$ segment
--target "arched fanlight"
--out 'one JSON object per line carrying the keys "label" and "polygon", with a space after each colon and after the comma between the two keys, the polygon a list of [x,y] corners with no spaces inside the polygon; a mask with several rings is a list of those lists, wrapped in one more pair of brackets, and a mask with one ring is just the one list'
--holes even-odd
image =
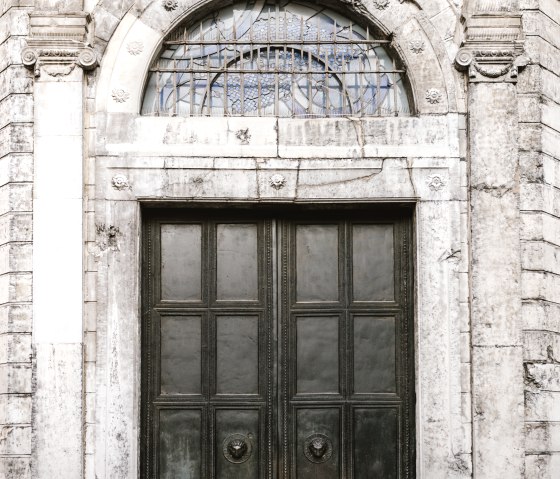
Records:
{"label": "arched fanlight", "polygon": [[373,38],[368,28],[356,24],[333,10],[294,1],[268,0],[249,0],[218,10],[195,24],[187,22],[175,29],[165,40],[162,51],[151,67],[142,107],[142,114],[181,116],[268,116],[293,117],[382,116],[410,114],[409,100],[403,82],[404,72],[389,55],[386,48],[387,40]]}

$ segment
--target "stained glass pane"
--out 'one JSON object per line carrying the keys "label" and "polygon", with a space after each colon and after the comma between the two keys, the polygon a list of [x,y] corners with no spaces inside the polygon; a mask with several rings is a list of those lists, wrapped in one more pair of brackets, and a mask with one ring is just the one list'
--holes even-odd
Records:
{"label": "stained glass pane", "polygon": [[250,116],[317,117],[351,115],[367,116],[409,114],[410,110],[403,79],[404,70],[398,68],[385,49],[387,41],[373,38],[369,31],[331,10],[295,2],[274,0],[248,0],[215,12],[197,24],[184,24],[171,33],[164,43],[163,51],[152,65],[142,109],[142,114],[193,116]]}

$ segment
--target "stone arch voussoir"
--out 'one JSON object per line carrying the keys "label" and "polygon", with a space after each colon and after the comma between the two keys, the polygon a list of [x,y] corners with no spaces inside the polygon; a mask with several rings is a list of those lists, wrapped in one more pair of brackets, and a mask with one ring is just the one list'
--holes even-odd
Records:
{"label": "stone arch voussoir", "polygon": [[[166,35],[179,23],[195,12],[204,12],[224,3],[214,0],[142,0],[98,4],[92,13],[94,25],[94,47],[102,58],[97,97],[97,110],[138,114],[148,67]],[[458,108],[459,75],[453,68],[451,56],[440,34],[441,27],[437,28],[430,18],[438,9],[451,9],[447,0],[433,2],[401,0],[331,0],[331,4],[350,9],[356,15],[361,15],[392,40],[392,45],[405,65],[411,86],[416,112],[420,114],[441,114],[456,112]],[[424,3],[430,7],[429,15],[422,8]]]}

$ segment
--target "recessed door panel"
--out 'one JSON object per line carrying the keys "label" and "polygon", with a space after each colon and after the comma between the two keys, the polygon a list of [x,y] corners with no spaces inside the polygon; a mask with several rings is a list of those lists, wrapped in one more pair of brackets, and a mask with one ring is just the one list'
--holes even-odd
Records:
{"label": "recessed door panel", "polygon": [[353,412],[353,424],[354,434],[352,438],[353,450],[353,475],[354,479],[369,479],[373,478],[394,479],[399,479],[398,471],[399,467],[398,408],[379,407],[377,408],[356,408]]}
{"label": "recessed door panel", "polygon": [[352,265],[353,275],[352,280],[354,301],[394,301],[394,232],[393,225],[363,224],[354,224],[352,228]]}
{"label": "recessed door panel", "polygon": [[353,319],[353,342],[354,393],[396,393],[397,382],[396,373],[396,324],[395,317],[371,316],[355,315]]}
{"label": "recessed door panel", "polygon": [[341,409],[336,407],[315,409],[311,408],[295,408],[296,430],[296,449],[293,453],[295,457],[295,473],[294,478],[306,478],[337,479],[341,477],[341,443],[340,439]]}
{"label": "recessed door panel", "polygon": [[246,301],[258,301],[258,253],[257,249],[258,235],[258,229],[256,224],[218,224],[216,229],[217,271],[216,278],[217,286],[217,300]]}
{"label": "recessed door panel", "polygon": [[159,414],[159,435],[157,445],[158,453],[158,478],[163,479],[175,479],[179,477],[187,479],[197,479],[201,477],[203,461],[203,456],[201,436],[202,426],[202,417],[201,410],[191,409],[160,409]]}
{"label": "recessed door panel", "polygon": [[217,409],[215,415],[216,432],[215,449],[216,479],[260,479],[259,470],[259,455],[261,451],[261,445],[259,441],[259,410]]}
{"label": "recessed door panel", "polygon": [[296,275],[293,279],[296,283],[296,297],[298,302],[335,302],[339,300],[339,255],[338,246],[339,234],[338,225],[319,225],[315,224],[305,225],[296,225]]}
{"label": "recessed door panel", "polygon": [[202,354],[202,316],[195,316],[185,315],[183,316],[162,316],[160,320],[161,327],[160,332],[160,369],[161,373],[160,380],[161,395],[180,394],[202,394],[201,376]]}
{"label": "recessed door panel", "polygon": [[202,287],[202,226],[198,224],[162,224],[161,229],[161,296],[163,300],[188,301],[201,301]]}
{"label": "recessed door panel", "polygon": [[412,339],[409,220],[387,214],[377,221],[375,212],[330,211],[272,215],[216,210],[173,212],[159,217],[157,211],[150,211],[146,220],[143,293],[142,352],[142,479],[194,478],[199,479],[414,479],[413,363]]}
{"label": "recessed door panel", "polygon": [[216,319],[216,394],[258,394],[259,378],[259,316],[253,315],[232,316],[218,315]]}
{"label": "recessed door panel", "polygon": [[297,350],[296,356],[297,372],[297,394],[336,394],[340,393],[339,374],[339,316],[295,316]]}

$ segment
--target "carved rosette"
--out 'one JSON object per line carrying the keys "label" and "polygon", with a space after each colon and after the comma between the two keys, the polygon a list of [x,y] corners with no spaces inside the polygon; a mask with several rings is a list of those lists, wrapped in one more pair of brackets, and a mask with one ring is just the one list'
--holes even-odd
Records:
{"label": "carved rosette", "polygon": [[124,103],[130,98],[130,94],[125,90],[121,88],[117,88],[113,89],[111,94],[114,101],[118,103]]}
{"label": "carved rosette", "polygon": [[442,100],[442,96],[441,92],[437,89],[433,88],[431,88],[426,91],[425,99],[431,104],[438,104]]}
{"label": "carved rosette", "polygon": [[390,0],[373,0],[373,2],[375,6],[378,10],[384,10],[389,7]]}
{"label": "carved rosette", "polygon": [[142,42],[140,41],[132,41],[127,44],[127,50],[129,54],[136,56],[142,53],[144,46]]}
{"label": "carved rosette", "polygon": [[171,11],[175,10],[178,6],[178,0],[163,0],[162,3],[162,5],[166,11]]}
{"label": "carved rosette", "polygon": [[427,179],[427,183],[430,189],[433,191],[437,192],[441,190],[445,187],[445,183],[443,179],[440,175],[430,175]]}
{"label": "carved rosette", "polygon": [[418,54],[424,52],[425,48],[425,42],[421,39],[414,39],[416,40],[411,40],[409,43],[409,48],[413,53]]}
{"label": "carved rosette", "polygon": [[130,184],[127,177],[126,176],[121,174],[116,174],[112,179],[112,185],[114,189],[119,190],[125,190],[130,189]]}

